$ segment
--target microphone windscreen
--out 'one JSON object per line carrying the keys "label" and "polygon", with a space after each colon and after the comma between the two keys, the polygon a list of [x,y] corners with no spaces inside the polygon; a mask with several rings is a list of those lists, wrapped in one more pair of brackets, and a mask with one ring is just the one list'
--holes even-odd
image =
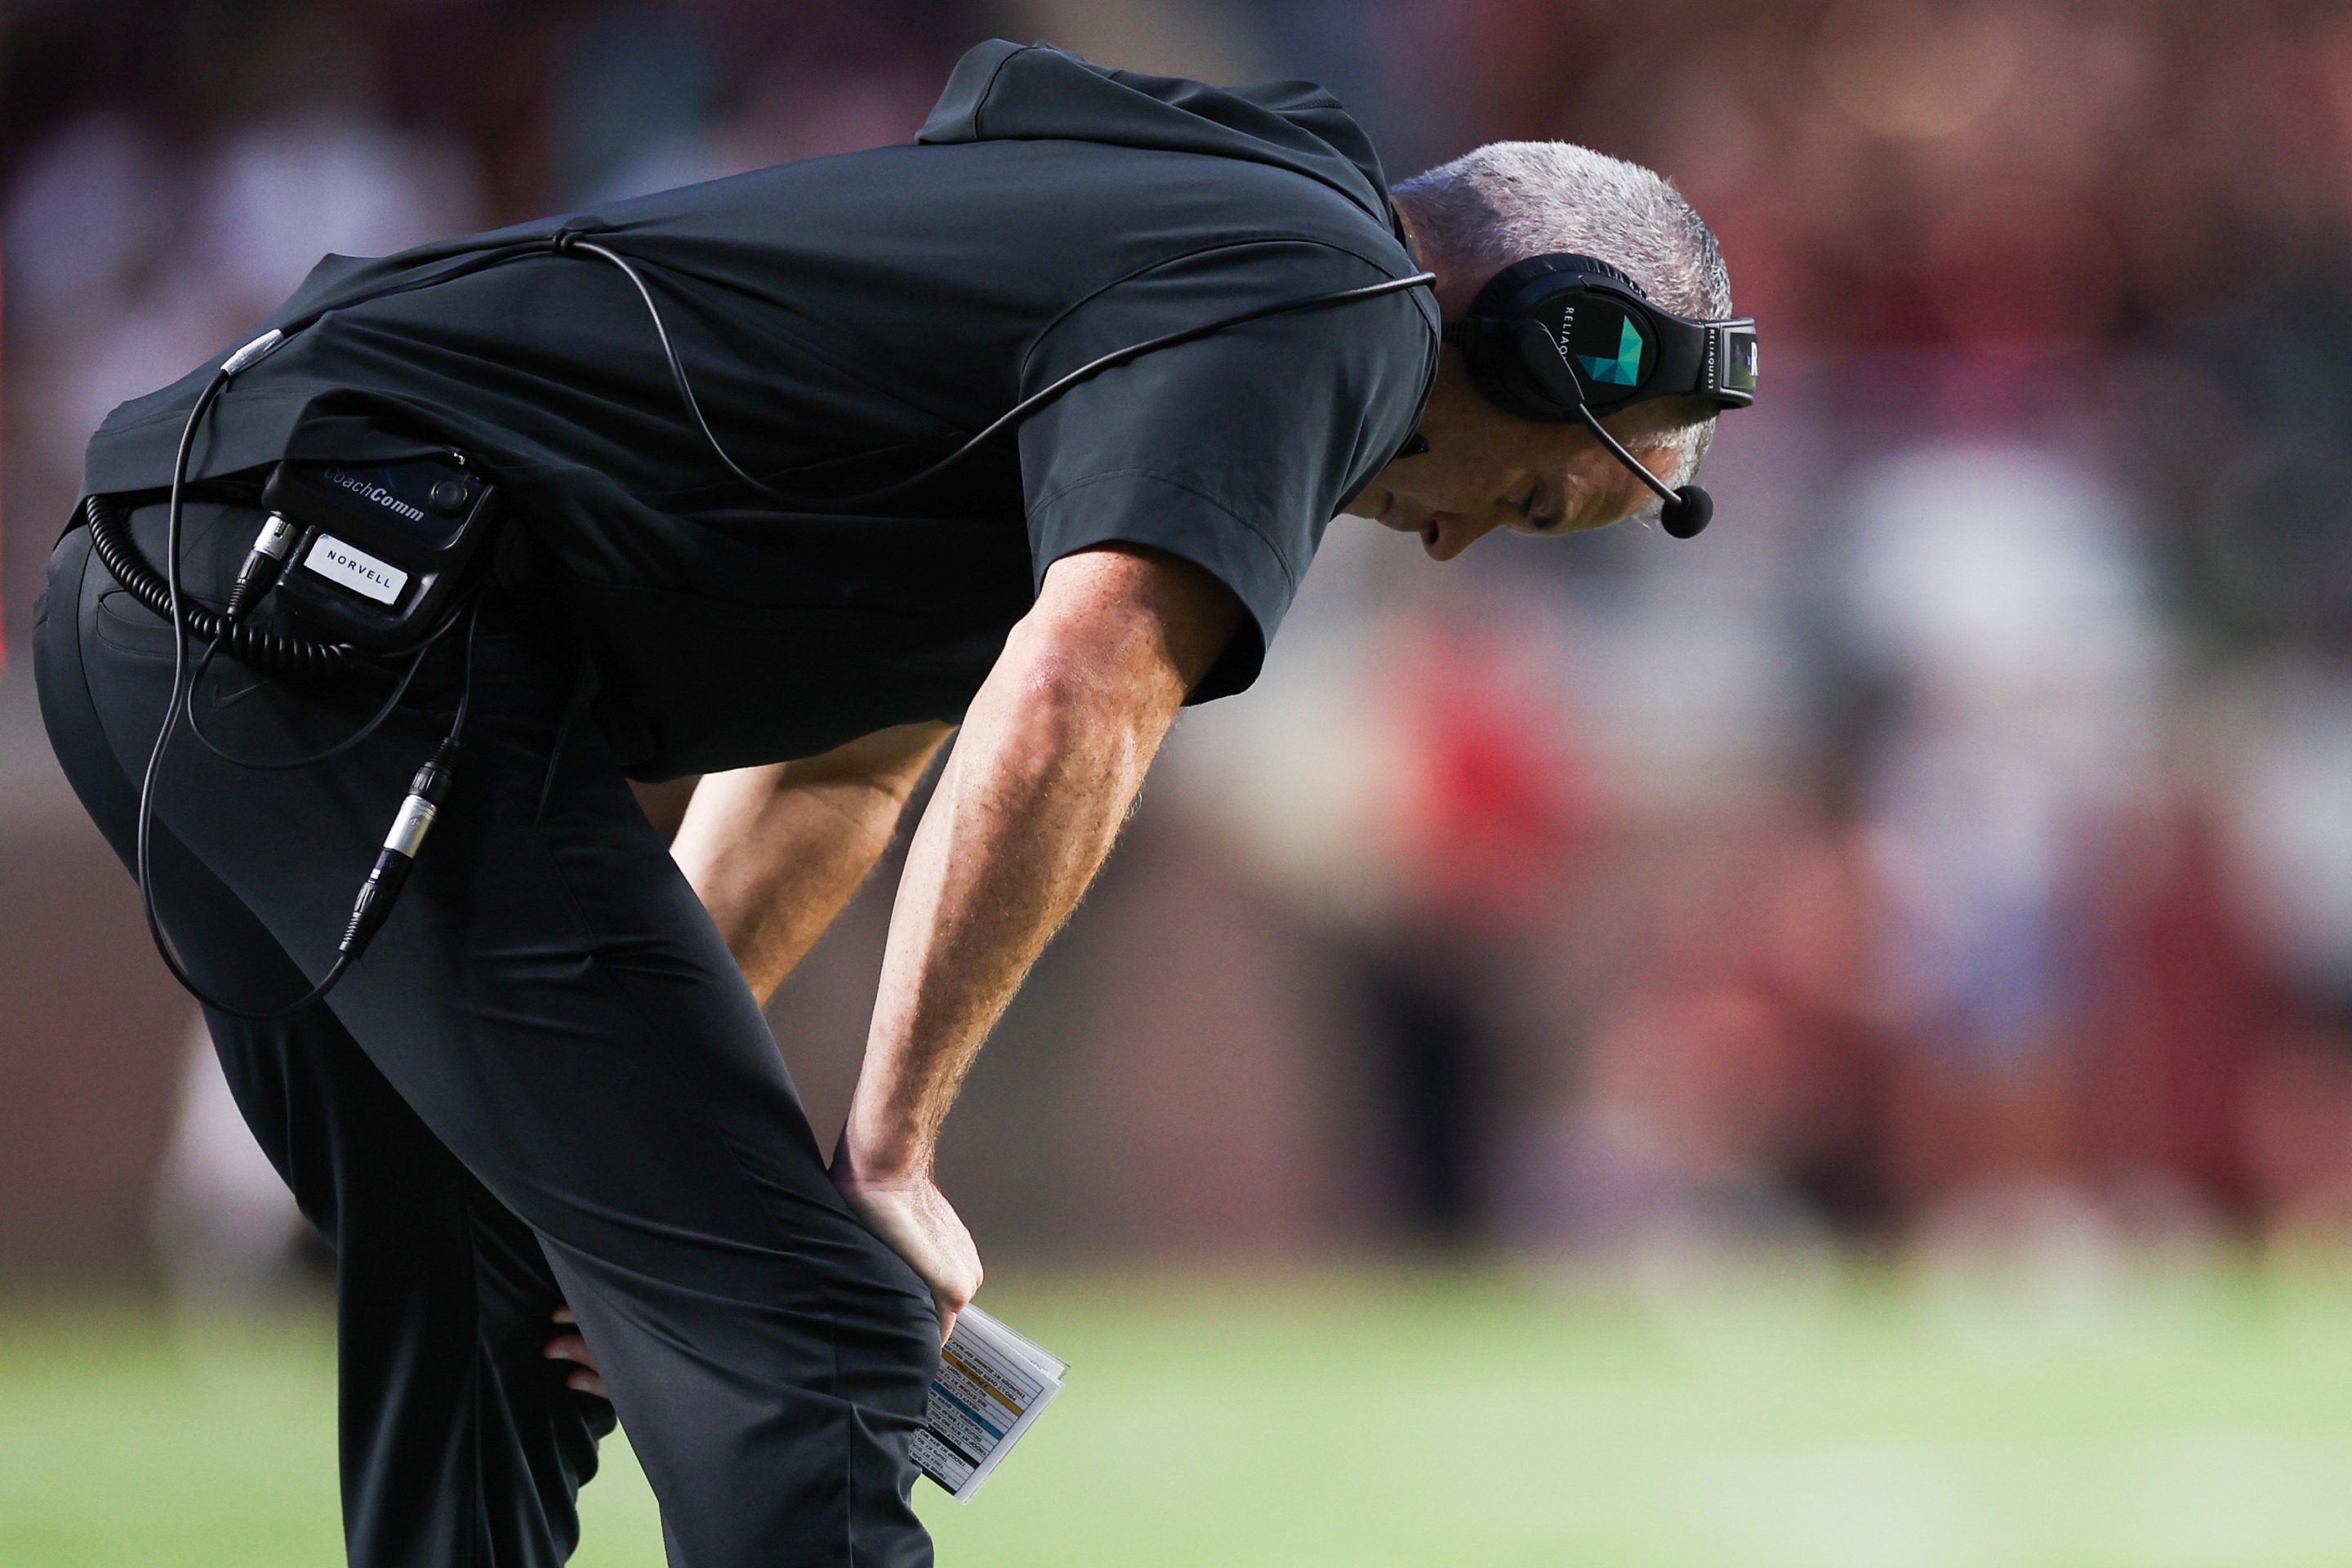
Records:
{"label": "microphone windscreen", "polygon": [[1713,503],[1708,492],[1695,485],[1687,485],[1677,489],[1675,500],[1661,507],[1660,520],[1663,530],[1675,538],[1687,540],[1695,537],[1706,528],[1712,518]]}

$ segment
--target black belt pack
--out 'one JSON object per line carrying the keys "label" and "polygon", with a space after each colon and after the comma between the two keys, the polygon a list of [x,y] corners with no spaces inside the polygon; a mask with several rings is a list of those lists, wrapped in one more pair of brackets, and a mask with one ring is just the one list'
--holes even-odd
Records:
{"label": "black belt pack", "polygon": [[415,645],[438,625],[497,516],[498,489],[463,454],[453,452],[390,463],[279,462],[262,490],[261,506],[295,532],[277,588],[278,601],[299,619],[332,640],[372,651],[389,652]]}

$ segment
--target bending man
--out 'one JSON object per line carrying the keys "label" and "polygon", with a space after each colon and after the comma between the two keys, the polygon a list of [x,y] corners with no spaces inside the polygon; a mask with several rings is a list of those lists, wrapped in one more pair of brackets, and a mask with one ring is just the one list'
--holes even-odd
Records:
{"label": "bending man", "polygon": [[[1441,563],[1495,529],[1561,533],[1620,521],[1694,470],[1724,395],[1677,359],[1668,318],[1721,324],[1731,301],[1714,239],[1687,205],[1646,171],[1557,143],[1494,146],[1388,192],[1369,142],[1330,98],[1301,84],[1224,91],[994,43],[965,58],[918,144],[781,167],[369,262],[326,261],[278,319],[310,322],[230,384],[191,442],[182,593],[217,610],[258,529],[257,480],[278,464],[388,464],[457,448],[505,497],[468,655],[446,638],[381,730],[316,767],[255,772],[180,737],[156,777],[151,892],[198,983],[258,1011],[319,980],[405,782],[469,690],[469,728],[432,840],[375,943],[325,1000],[275,1024],[208,1015],[246,1118],[340,1259],[342,1480],[350,1560],[362,1567],[559,1563],[577,1539],[573,1500],[617,1408],[659,1499],[675,1564],[928,1563],[908,1456],[943,1331],[982,1280],[976,1247],[931,1176],[940,1125],[981,1042],[1101,863],[1179,707],[1249,686],[1324,531],[1343,510],[1416,535]],[[172,689],[172,629],[96,559],[81,528],[59,543],[37,638],[43,709],[60,758],[94,817],[130,859],[142,770]],[[912,790],[952,730],[961,736],[912,841],[850,1121],[829,1162],[812,1136],[760,1009],[877,861]],[[223,752],[297,758],[350,735],[377,696],[268,674],[224,655],[209,663],[189,706]],[[113,415],[90,447],[86,492],[118,499],[147,558],[164,555],[163,489],[207,368]],[[1622,268],[1654,312],[1546,319],[1533,334],[1470,319],[1495,275],[1549,252]],[[1435,284],[1259,318],[1107,368],[935,477],[868,506],[827,504],[920,475],[1020,400],[1111,351],[1280,302],[1407,279],[1426,268]],[[731,476],[690,418],[631,279],[545,241],[587,236],[641,268],[713,437],[759,483]],[[704,773],[672,858],[635,805],[625,781]],[[542,1354],[564,1302],[593,1371]],[[527,240],[534,255],[478,269],[468,259]]]}

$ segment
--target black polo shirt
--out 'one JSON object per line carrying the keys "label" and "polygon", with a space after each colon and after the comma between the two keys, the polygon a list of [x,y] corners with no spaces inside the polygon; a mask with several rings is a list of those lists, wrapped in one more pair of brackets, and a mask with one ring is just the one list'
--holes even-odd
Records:
{"label": "black polo shirt", "polygon": [[[1055,559],[1105,542],[1153,545],[1196,563],[1234,590],[1250,621],[1192,698],[1202,700],[1248,686],[1332,515],[1411,435],[1435,367],[1437,312],[1424,289],[1252,323],[1105,372],[923,489],[850,514],[786,506],[728,476],[683,412],[643,305],[620,274],[591,258],[535,257],[444,279],[488,248],[567,227],[589,231],[645,270],[707,416],[739,463],[793,496],[850,495],[919,472],[1029,393],[1104,352],[1243,310],[1411,274],[1373,150],[1332,99],[1307,83],[1230,89],[1100,69],[1060,51],[990,43],[966,56],[917,144],[791,164],[369,261],[328,258],[278,319],[329,312],[234,382],[204,428],[194,471],[219,477],[286,458],[392,458],[456,443],[488,465],[540,552],[601,685],[598,714],[631,771],[650,778],[811,754],[894,722],[959,718]],[[90,446],[85,489],[115,492],[159,485],[204,371],[114,412]]]}

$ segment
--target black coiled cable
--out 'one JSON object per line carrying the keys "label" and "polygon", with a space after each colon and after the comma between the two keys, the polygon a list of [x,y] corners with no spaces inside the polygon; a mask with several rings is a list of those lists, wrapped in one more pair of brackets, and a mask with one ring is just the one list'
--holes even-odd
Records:
{"label": "black coiled cable", "polygon": [[[183,595],[179,612],[189,635],[258,671],[295,680],[386,686],[394,679],[383,666],[352,656],[340,646],[302,636],[280,626],[247,620],[236,622]],[[172,617],[172,595],[164,576],[152,566],[131,535],[128,510],[118,497],[92,494],[82,501],[82,516],[89,532],[93,552],[122,588],[168,625]]]}

